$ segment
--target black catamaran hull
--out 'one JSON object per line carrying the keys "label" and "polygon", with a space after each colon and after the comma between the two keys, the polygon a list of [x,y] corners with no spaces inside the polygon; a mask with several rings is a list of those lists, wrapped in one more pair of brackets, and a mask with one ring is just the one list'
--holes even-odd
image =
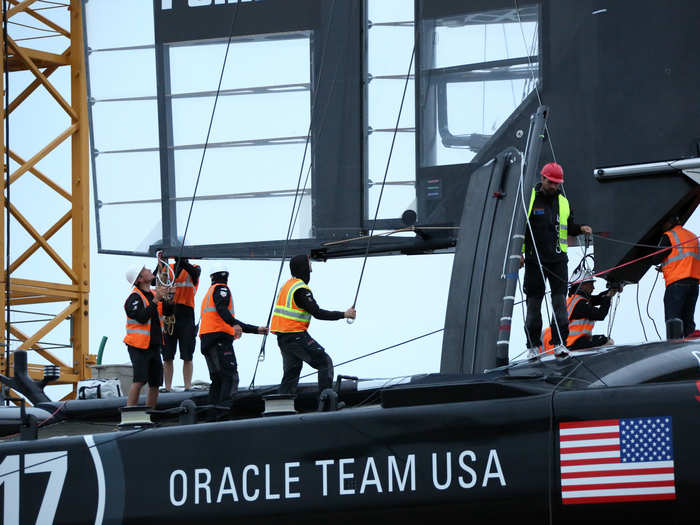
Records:
{"label": "black catamaran hull", "polygon": [[[480,401],[428,404],[420,406],[364,409],[81,436],[1,445],[0,468],[3,472],[4,523],[32,523],[55,514],[55,523],[221,522],[327,523],[366,519],[391,523],[432,519],[479,522],[517,518],[534,523],[611,523],[642,516],[645,523],[694,523],[695,498],[700,488],[700,452],[695,443],[700,429],[698,389],[694,380],[636,386],[566,391]],[[651,417],[670,419],[673,451],[671,490],[642,501],[563,502],[560,454],[560,423]]]}

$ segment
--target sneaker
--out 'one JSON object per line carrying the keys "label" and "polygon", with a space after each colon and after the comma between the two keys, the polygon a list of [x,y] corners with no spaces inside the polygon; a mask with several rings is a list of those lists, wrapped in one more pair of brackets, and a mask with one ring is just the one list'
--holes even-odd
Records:
{"label": "sneaker", "polygon": [[566,357],[569,355],[569,351],[565,345],[559,345],[554,348],[554,353],[555,357]]}
{"label": "sneaker", "polygon": [[538,357],[539,355],[539,350],[537,347],[527,348],[527,358],[530,359],[534,359]]}

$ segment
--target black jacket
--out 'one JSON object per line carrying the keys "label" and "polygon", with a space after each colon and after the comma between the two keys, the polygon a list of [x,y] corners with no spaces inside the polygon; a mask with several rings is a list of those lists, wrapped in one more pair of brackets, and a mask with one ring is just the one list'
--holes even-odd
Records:
{"label": "black jacket", "polygon": [[579,300],[570,316],[570,320],[577,319],[585,319],[593,321],[599,321],[604,320],[608,313],[611,305],[611,297],[607,295],[607,291],[597,295],[590,295],[580,290],[575,293],[583,298],[583,300]]}
{"label": "black jacket", "polygon": [[[552,195],[547,195],[541,192],[541,183],[535,187],[535,197],[529,219],[538,253],[543,263],[557,262],[563,260],[568,260],[566,253],[558,252],[559,240],[557,229],[557,223],[559,203],[558,194]],[[525,256],[530,261],[536,261],[536,255],[533,247],[530,229],[526,223],[525,230]],[[574,221],[571,207],[567,223],[567,231],[569,236],[575,236],[581,233],[581,226]]]}
{"label": "black jacket", "polygon": [[[150,346],[160,346],[162,343],[162,333],[160,325],[159,315],[153,293],[149,291],[142,292],[148,301],[148,305],[144,306],[141,296],[135,292],[131,293],[125,302],[124,307],[127,317],[135,320],[142,324],[148,323],[149,317],[151,322],[150,327],[151,332],[150,337]],[[170,307],[164,302],[164,315],[170,315],[172,312]]]}
{"label": "black jacket", "polygon": [[[240,321],[233,316],[228,309],[229,300],[231,293],[226,283],[222,282],[218,283],[214,282],[215,287],[212,295],[217,312],[224,322],[232,326],[239,325],[244,333],[258,333],[258,327],[253,325],[247,324]],[[233,336],[225,332],[214,332],[201,335],[201,351],[204,352],[219,340],[233,341]]]}
{"label": "black jacket", "polygon": [[[308,289],[303,288],[297,290],[294,294],[294,300],[296,304],[317,319],[322,320],[338,320],[344,318],[344,312],[338,311],[330,311],[321,309],[314,299],[312,292]],[[309,264],[308,256],[304,255],[296,255],[290,261],[290,269],[292,276],[301,279],[307,284],[309,283],[311,270]]]}

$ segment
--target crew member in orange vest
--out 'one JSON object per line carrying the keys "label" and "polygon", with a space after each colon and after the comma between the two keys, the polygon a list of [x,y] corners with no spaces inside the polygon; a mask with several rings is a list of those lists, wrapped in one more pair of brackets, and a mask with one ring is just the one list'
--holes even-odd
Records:
{"label": "crew member in orange vest", "polygon": [[243,332],[248,333],[267,334],[267,326],[257,326],[246,324],[235,318],[234,307],[231,292],[227,285],[229,273],[225,267],[221,266],[213,269],[210,274],[211,280],[211,285],[202,302],[201,309],[199,334],[201,341],[201,350],[205,357],[209,371],[211,382],[209,398],[210,403],[217,405],[222,405],[230,403],[231,397],[238,389],[239,378],[236,359],[233,347],[233,340],[240,338]]}
{"label": "crew member in orange vest", "polygon": [[169,264],[176,277],[174,285],[175,291],[173,299],[175,322],[172,336],[165,331],[164,337],[165,341],[162,352],[165,388],[169,392],[172,386],[173,368],[173,362],[179,341],[180,357],[183,361],[183,375],[185,391],[189,391],[191,387],[193,368],[192,360],[195,347],[196,333],[194,310],[194,301],[198,286],[201,269],[198,265],[190,264],[186,258],[175,257],[175,264]]}
{"label": "crew member in orange vest", "polygon": [[676,318],[683,322],[683,332],[686,337],[694,332],[695,328],[694,313],[698,295],[698,285],[700,278],[700,256],[698,240],[695,234],[681,226],[678,216],[674,216],[665,222],[663,226],[665,231],[658,246],[670,249],[659,254],[652,259],[652,264],[661,264],[659,270],[663,272],[666,288],[664,299],[665,321]]}
{"label": "crew member in orange vest", "polygon": [[[571,285],[566,305],[569,324],[569,333],[566,343],[567,349],[576,350],[615,344],[612,339],[605,335],[593,335],[594,326],[596,321],[604,320],[610,310],[611,298],[617,293],[614,289],[609,289],[597,295],[593,295],[595,278],[589,271],[581,281],[576,282]],[[547,328],[543,337],[546,351],[553,349],[551,328]]]}
{"label": "crew member in orange vest", "polygon": [[283,376],[279,390],[279,394],[292,394],[296,392],[303,362],[307,363],[318,371],[318,382],[320,390],[331,388],[333,379],[333,362],[322,346],[309,335],[307,330],[312,316],[320,320],[337,320],[345,318],[356,319],[356,310],[351,307],[344,312],[323,310],[318,306],[308,285],[311,271],[311,263],[307,255],[296,255],[290,261],[290,268],[292,276],[283,286],[278,296],[269,330],[276,334],[283,360]]}
{"label": "crew member in orange vest", "polygon": [[124,339],[129,353],[133,368],[133,382],[128,394],[127,406],[137,405],[141,389],[147,382],[149,386],[146,399],[146,405],[155,408],[159,390],[163,377],[163,371],[160,353],[162,342],[162,327],[157,303],[167,294],[166,288],[157,288],[151,292],[151,283],[154,278],[154,274],[144,266],[136,266],[126,271],[126,279],[133,288],[124,305],[126,316],[126,335]]}

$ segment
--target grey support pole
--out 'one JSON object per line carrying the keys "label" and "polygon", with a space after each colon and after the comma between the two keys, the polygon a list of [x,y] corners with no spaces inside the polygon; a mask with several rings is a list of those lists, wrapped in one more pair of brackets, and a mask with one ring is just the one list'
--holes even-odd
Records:
{"label": "grey support pole", "polygon": [[[502,315],[500,319],[496,351],[498,365],[504,365],[508,363],[508,354],[513,308],[525,230],[526,214],[522,204],[522,197],[517,193],[513,219],[513,224],[504,274],[506,281],[505,294],[504,292]],[[545,132],[545,126],[548,110],[547,106],[540,106],[530,119],[529,139],[525,153],[525,164],[523,170],[522,190],[527,204],[531,189],[536,183],[542,145],[546,139]]]}

